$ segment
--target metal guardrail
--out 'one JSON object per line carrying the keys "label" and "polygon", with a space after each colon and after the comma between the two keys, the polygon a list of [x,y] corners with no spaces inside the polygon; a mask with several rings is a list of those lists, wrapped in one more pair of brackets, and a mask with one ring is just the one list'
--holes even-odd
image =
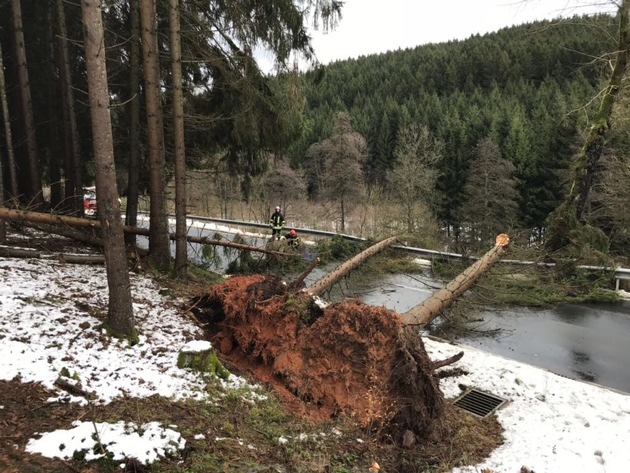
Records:
{"label": "metal guardrail", "polygon": [[[210,217],[205,217],[192,215],[188,215],[187,218],[202,221],[206,221],[215,223],[236,225],[249,227],[269,229],[270,227],[268,223],[261,223],[226,219]],[[366,241],[366,239],[364,238],[346,234],[342,234],[334,232],[310,229],[290,226],[289,228],[294,229],[298,232],[318,236],[324,236],[329,237],[340,236],[345,239],[357,241]]]}
{"label": "metal guardrail", "polygon": [[[401,245],[393,245],[392,248],[406,251],[412,253],[434,258],[453,260],[477,260],[479,257],[467,256],[462,254],[439,251]],[[206,221],[215,223],[235,225],[249,227],[269,229],[270,224],[209,217],[189,215],[186,218],[202,221]],[[616,282],[616,289],[619,289],[620,280],[630,280],[630,268],[615,268],[599,266],[580,265],[576,268],[597,271],[613,271]],[[309,235],[329,237],[338,236],[351,241],[367,241],[366,238],[359,237],[352,235],[334,232],[296,227],[290,227],[301,233]],[[555,267],[556,263],[547,263],[543,262],[501,259],[500,263],[523,265],[533,265],[551,267]]]}

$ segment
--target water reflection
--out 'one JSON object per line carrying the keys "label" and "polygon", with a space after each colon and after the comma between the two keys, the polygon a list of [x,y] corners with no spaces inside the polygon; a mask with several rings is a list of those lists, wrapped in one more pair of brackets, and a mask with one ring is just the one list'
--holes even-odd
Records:
{"label": "water reflection", "polygon": [[588,370],[588,366],[591,360],[589,354],[582,352],[577,351],[573,351],[572,354],[574,365],[570,370],[580,379],[586,381],[593,382],[597,382],[597,377],[595,374]]}
{"label": "water reflection", "polygon": [[500,337],[463,336],[457,340],[486,351],[547,369],[555,373],[575,379],[594,382],[630,393],[630,353],[627,348],[630,344],[630,305],[621,302],[611,309],[610,305],[567,305],[550,309],[512,308],[501,313],[488,310],[481,313],[486,328],[502,328]]}

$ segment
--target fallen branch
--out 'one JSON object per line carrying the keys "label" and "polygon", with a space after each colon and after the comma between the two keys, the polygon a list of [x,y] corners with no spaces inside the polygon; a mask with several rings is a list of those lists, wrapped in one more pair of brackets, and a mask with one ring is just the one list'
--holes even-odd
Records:
{"label": "fallen branch", "polygon": [[105,264],[105,255],[95,255],[63,254],[63,253],[58,255],[59,260],[65,263],[78,264]]}
{"label": "fallen branch", "polygon": [[0,248],[0,257],[31,258],[41,258],[41,252],[31,249],[14,248],[2,246]]}
{"label": "fallen branch", "polygon": [[302,274],[300,274],[298,278],[289,285],[289,290],[297,290],[301,289],[301,287],[305,279],[314,269],[320,262],[319,258],[314,258],[313,260]]}
{"label": "fallen branch", "polygon": [[464,352],[463,351],[446,359],[438,361],[433,361],[431,365],[431,370],[434,371],[445,366],[447,366],[454,363],[458,361],[464,356]]}
{"label": "fallen branch", "polygon": [[58,377],[54,384],[58,387],[72,394],[79,395],[84,397],[88,397],[89,395],[88,391],[83,390],[80,383],[73,383],[61,377]]}

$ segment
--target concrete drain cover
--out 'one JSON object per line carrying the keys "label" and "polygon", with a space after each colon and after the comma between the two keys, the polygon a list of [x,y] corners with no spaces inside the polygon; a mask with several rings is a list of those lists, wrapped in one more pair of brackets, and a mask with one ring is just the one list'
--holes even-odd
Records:
{"label": "concrete drain cover", "polygon": [[509,402],[507,400],[491,394],[474,389],[470,389],[456,399],[453,403],[462,409],[467,411],[482,418],[487,416],[494,412],[506,403]]}

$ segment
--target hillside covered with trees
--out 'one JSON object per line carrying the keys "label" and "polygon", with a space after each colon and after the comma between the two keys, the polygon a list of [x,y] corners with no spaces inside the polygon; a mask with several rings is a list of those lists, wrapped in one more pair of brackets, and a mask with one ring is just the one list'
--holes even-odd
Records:
{"label": "hillside covered with trees", "polygon": [[[530,229],[534,237],[541,235],[548,215],[561,203],[574,155],[581,145],[585,126],[596,109],[604,78],[610,69],[610,53],[615,51],[617,23],[614,18],[604,15],[532,23],[461,41],[425,45],[410,49],[338,62],[307,73],[303,78],[306,103],[304,134],[292,151],[292,163],[309,169],[308,147],[334,133],[334,114],[344,110],[349,113],[355,131],[368,140],[364,166],[367,192],[379,192],[395,199],[401,183],[396,177],[396,168],[404,163],[405,150],[409,148],[409,133],[403,131],[412,125],[424,131],[418,135],[436,154],[433,169],[437,176],[434,188],[423,183],[416,199],[426,199],[441,223],[456,234],[464,227],[468,227],[467,237],[488,236],[505,227]],[[617,129],[616,143],[623,146],[623,126]],[[401,202],[414,197],[408,194],[400,197]]]}

